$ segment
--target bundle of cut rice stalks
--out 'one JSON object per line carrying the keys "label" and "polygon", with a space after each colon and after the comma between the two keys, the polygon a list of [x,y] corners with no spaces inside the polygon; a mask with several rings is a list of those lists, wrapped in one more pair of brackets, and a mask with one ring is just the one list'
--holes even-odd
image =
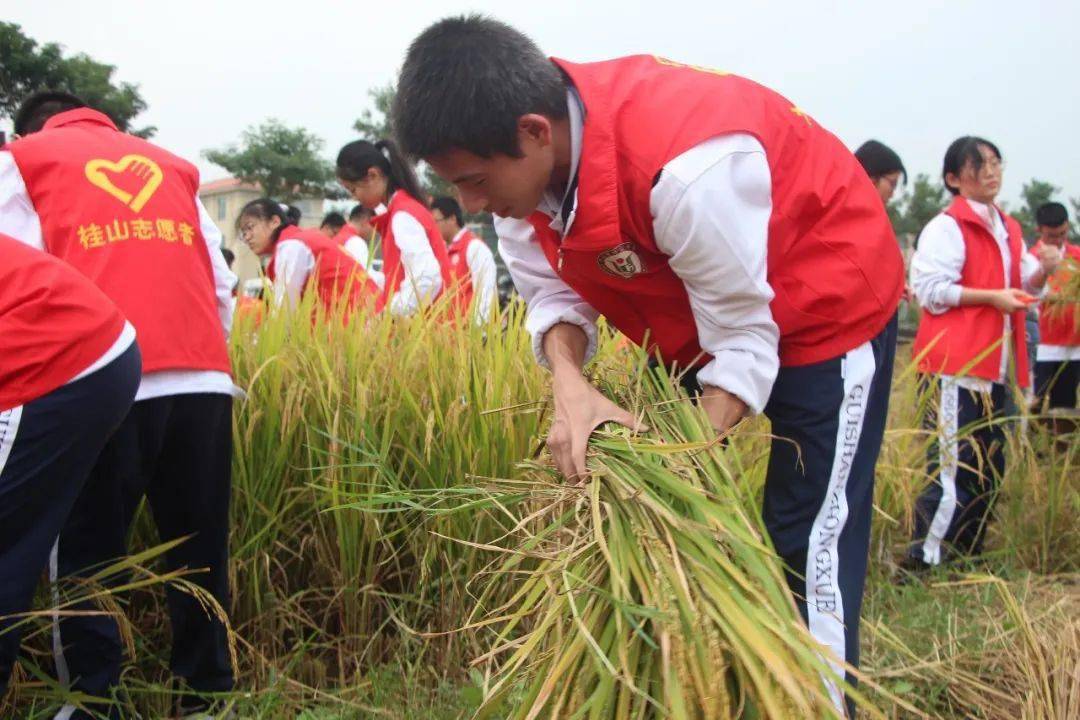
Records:
{"label": "bundle of cut rice stalks", "polygon": [[[490,677],[485,701],[475,717],[628,719],[823,718],[839,716],[829,687],[845,689],[800,619],[777,558],[770,549],[757,508],[759,483],[745,477],[761,470],[761,438],[737,437],[725,448],[697,409],[676,395],[669,380],[660,377],[622,394],[623,405],[643,412],[652,430],[636,437],[623,430],[598,432],[590,445],[590,478],[581,484],[567,484],[548,466],[534,462],[518,480],[487,485],[493,502],[519,517],[516,531],[499,543],[500,559],[484,575],[471,630],[484,634],[490,650],[475,661]],[[757,456],[745,468],[739,453]],[[859,698],[874,718],[883,716]]]}

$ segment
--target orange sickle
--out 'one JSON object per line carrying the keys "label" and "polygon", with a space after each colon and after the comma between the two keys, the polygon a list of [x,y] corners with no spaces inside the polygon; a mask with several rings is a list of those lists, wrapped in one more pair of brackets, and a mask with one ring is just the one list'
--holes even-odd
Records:
{"label": "orange sickle", "polygon": [[[116,198],[136,212],[140,211],[156,191],[163,181],[163,173],[160,167],[152,160],[144,156],[131,154],[125,156],[116,162],[103,159],[92,159],[86,163],[85,172],[87,179],[93,184]],[[145,181],[139,192],[134,196],[113,183],[104,171],[109,171],[117,174],[126,173]]]}

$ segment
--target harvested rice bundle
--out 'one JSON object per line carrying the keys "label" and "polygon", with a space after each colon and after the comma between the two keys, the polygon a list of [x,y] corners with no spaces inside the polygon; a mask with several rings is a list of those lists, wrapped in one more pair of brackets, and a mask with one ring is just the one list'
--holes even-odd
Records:
{"label": "harvested rice bundle", "polygon": [[[755,489],[740,481],[739,438],[725,449],[696,408],[676,398],[668,381],[646,382],[643,395],[622,399],[623,406],[642,407],[652,431],[636,438],[624,431],[602,432],[592,441],[591,478],[579,485],[564,484],[550,468],[533,464],[526,476],[531,500],[520,507],[523,520],[503,547],[512,553],[487,580],[473,628],[496,628],[490,650],[475,662],[494,666],[495,679],[477,718],[491,717],[511,706],[510,718],[820,718],[837,716],[824,680],[830,674],[822,651],[805,629],[785,583],[782,567],[770,548],[756,510]],[[486,603],[510,582],[518,586],[510,601]],[[522,482],[506,484],[507,507],[521,494]]]}

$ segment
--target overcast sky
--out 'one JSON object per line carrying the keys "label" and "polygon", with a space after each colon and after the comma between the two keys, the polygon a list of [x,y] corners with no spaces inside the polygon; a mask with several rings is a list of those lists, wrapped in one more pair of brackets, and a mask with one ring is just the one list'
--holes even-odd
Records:
{"label": "overcast sky", "polygon": [[550,2],[332,2],[325,0],[242,2],[95,0],[0,0],[0,16],[40,42],[52,41],[117,66],[119,80],[137,83],[150,107],[136,122],[158,126],[156,142],[198,163],[206,180],[226,174],[200,157],[201,150],[233,143],[245,127],[271,117],[310,129],[324,139],[327,158],[351,138],[351,123],[368,104],[367,89],[394,79],[409,41],[429,23],[448,14],[476,10],[493,14],[531,35],[548,54],[579,61],[646,52],[743,74],[781,92],[854,148],[869,137],[880,139],[898,151],[910,171],[938,174],[946,145],[961,134],[980,134],[997,143],[1007,160],[1003,198],[1015,204],[1022,183],[1034,176],[1064,187],[1067,197],[1080,196],[1080,149],[1077,142],[1080,119],[1080,3],[1075,0],[1025,0],[849,2],[799,1],[778,2],[554,0]]}

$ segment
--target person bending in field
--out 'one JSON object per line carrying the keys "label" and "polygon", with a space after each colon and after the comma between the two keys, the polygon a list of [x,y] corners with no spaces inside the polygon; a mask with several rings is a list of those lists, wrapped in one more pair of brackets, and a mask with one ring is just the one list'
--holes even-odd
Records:
{"label": "person bending in field", "polygon": [[355,199],[375,214],[372,224],[381,237],[384,282],[377,306],[379,310],[386,308],[394,315],[411,316],[433,303],[452,282],[447,250],[423,195],[412,167],[400,154],[392,141],[384,140],[374,143],[360,140],[344,145],[337,156],[336,172],[339,182]]}
{"label": "person bending in field", "polygon": [[1062,297],[1063,291],[1080,271],[1080,246],[1069,241],[1070,227],[1067,210],[1061,203],[1051,202],[1039,207],[1036,212],[1038,239],[1031,252],[1038,256],[1048,247],[1056,248],[1065,260],[1047,282],[1051,295],[1048,300],[1061,299],[1062,303],[1044,302],[1039,311],[1039,338],[1034,372],[1036,395],[1039,409],[1076,408],[1078,387],[1080,383],[1080,314],[1077,310],[1077,298]]}
{"label": "person bending in field", "polygon": [[[190,568],[190,578],[228,610],[228,529],[231,475],[232,377],[226,339],[232,320],[232,289],[236,280],[221,254],[222,236],[197,197],[198,172],[194,165],[151,143],[120,131],[110,118],[67,93],[41,93],[25,100],[14,118],[18,138],[0,151],[0,232],[56,256],[89,278],[111,299],[135,329],[142,358],[142,378],[130,411],[103,449],[56,542],[50,567],[53,577],[90,577],[105,565],[127,554],[130,524],[145,494],[162,542],[184,539],[165,555],[164,572]],[[232,690],[234,679],[225,624],[198,599],[172,586],[166,590],[172,635],[171,671],[193,692],[180,701],[182,713],[206,710],[216,693]],[[117,621],[92,601],[58,622],[53,634],[58,679],[73,692],[109,700],[120,680],[123,646]],[[88,718],[91,714],[67,705],[63,717]],[[118,706],[87,705],[99,714],[119,713]],[[104,581],[109,587],[125,583],[128,576],[120,572]]]}
{"label": "person bending in field", "polygon": [[899,156],[890,148],[877,140],[869,140],[861,145],[854,153],[856,158],[870,177],[883,203],[887,205],[895,194],[897,188],[901,181],[906,184],[907,180],[906,170]]}
{"label": "person bending in field", "polygon": [[271,258],[265,272],[273,283],[276,303],[295,307],[307,293],[314,292],[322,309],[329,314],[339,309],[348,317],[356,308],[368,303],[374,303],[379,293],[378,287],[367,276],[361,264],[337,241],[314,229],[302,229],[293,224],[288,212],[272,199],[260,198],[248,202],[242,209],[235,224],[241,237],[256,256]]}
{"label": "person bending in field", "polygon": [[30,610],[34,593],[55,541],[105,443],[128,413],[139,384],[141,361],[134,330],[114,304],[89,279],[68,264],[5,235],[0,235],[0,336],[4,346],[0,356],[0,700],[5,695],[23,635],[20,615]]}
{"label": "person bending in field", "polygon": [[[895,315],[904,284],[899,248],[877,191],[850,151],[808,113],[773,91],[739,76],[646,55],[583,64],[545,57],[528,37],[499,21],[471,16],[445,19],[429,27],[412,43],[401,72],[391,120],[405,152],[422,158],[457,188],[466,211],[493,211],[501,253],[528,307],[527,325],[538,361],[551,371],[555,413],[547,444],[559,469],[569,478],[584,476],[590,432],[607,420],[638,428],[635,418],[588,383],[581,370],[596,349],[598,315],[690,380],[717,432],[725,432],[746,415],[765,413],[775,434],[765,484],[764,520],[776,549],[786,565],[788,583],[812,634],[841,660],[857,666],[859,619],[867,561],[874,469],[884,429],[895,342]],[[832,698],[842,708],[840,689],[830,682]]]}
{"label": "person bending in field", "polygon": [[925,419],[927,429],[937,435],[928,455],[928,472],[931,482],[917,500],[915,531],[904,566],[916,572],[938,564],[950,556],[974,556],[982,551],[993,502],[1005,467],[1003,415],[1009,386],[1009,361],[1015,362],[1016,380],[1022,388],[1029,384],[1025,323],[1026,310],[1058,264],[1057,248],[1039,249],[1040,260],[1025,251],[1019,223],[994,204],[1002,182],[1002,156],[996,145],[980,137],[964,136],[951,143],[945,154],[942,177],[954,200],[922,230],[910,268],[911,284],[923,312],[912,350],[924,385],[933,390],[936,401]]}
{"label": "person bending in field", "polygon": [[[887,207],[901,181],[906,185],[907,179],[906,171],[898,154],[887,146],[877,140],[869,140],[862,144],[854,153],[856,158],[869,176],[883,203]],[[908,302],[914,299],[909,286],[905,285],[903,299]]]}
{"label": "person bending in field", "polygon": [[441,196],[432,201],[432,213],[438,228],[447,246],[455,296],[461,316],[467,316],[471,308],[472,316],[477,324],[485,324],[490,317],[493,303],[496,297],[496,266],[494,254],[485,242],[465,227],[463,213],[459,203],[453,197]]}

